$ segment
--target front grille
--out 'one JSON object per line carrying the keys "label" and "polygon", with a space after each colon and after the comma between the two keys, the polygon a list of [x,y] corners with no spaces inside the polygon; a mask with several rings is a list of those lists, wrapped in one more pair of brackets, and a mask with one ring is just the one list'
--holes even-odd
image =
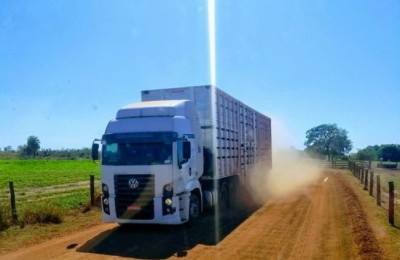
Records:
{"label": "front grille", "polygon": [[[116,212],[117,218],[122,219],[154,219],[154,199],[155,191],[154,175],[115,175],[114,178],[115,191],[116,197],[115,196]],[[132,188],[129,186],[136,186],[131,183],[135,183],[134,178],[138,184],[136,188]]]}

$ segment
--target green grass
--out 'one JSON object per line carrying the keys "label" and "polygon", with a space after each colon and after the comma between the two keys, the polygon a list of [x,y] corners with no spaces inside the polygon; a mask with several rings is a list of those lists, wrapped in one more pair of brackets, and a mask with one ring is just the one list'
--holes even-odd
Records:
{"label": "green grass", "polygon": [[60,208],[67,210],[69,209],[73,209],[79,206],[87,205],[90,199],[90,193],[89,188],[85,189],[79,189],[61,193],[49,193],[45,195],[40,195],[28,198],[17,199],[16,203],[21,209],[35,207],[38,205],[45,204],[53,205]]}
{"label": "green grass", "polygon": [[100,174],[100,164],[95,164],[90,160],[31,160],[9,159],[7,160],[0,160],[0,189],[8,188],[9,182],[13,181],[15,189],[27,187],[42,187],[76,182],[89,180],[89,176],[93,174],[98,181]]}

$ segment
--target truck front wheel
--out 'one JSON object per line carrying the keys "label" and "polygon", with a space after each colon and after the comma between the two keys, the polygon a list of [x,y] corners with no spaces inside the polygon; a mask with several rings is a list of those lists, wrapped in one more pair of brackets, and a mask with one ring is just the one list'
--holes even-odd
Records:
{"label": "truck front wheel", "polygon": [[201,208],[200,201],[200,200],[197,194],[195,193],[191,193],[189,207],[189,221],[192,222],[197,219],[200,215]]}

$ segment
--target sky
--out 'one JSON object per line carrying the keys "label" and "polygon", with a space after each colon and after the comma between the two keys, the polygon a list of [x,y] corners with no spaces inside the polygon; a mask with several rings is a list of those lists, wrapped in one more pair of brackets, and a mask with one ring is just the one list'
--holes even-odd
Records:
{"label": "sky", "polygon": [[[209,33],[207,0],[119,0],[115,1],[89,0],[54,0],[42,1],[0,0],[0,148],[10,145],[15,149],[27,141],[28,136],[33,135],[40,139],[42,148],[61,149],[90,147],[93,139],[101,137],[109,120],[115,117],[116,112],[121,106],[140,101],[140,90],[211,84]],[[379,1],[321,1],[217,0],[215,4],[215,84],[221,89],[272,119],[273,147],[304,149],[306,131],[321,124],[335,124],[346,130],[353,143],[353,152],[370,145],[400,143],[400,1]]]}

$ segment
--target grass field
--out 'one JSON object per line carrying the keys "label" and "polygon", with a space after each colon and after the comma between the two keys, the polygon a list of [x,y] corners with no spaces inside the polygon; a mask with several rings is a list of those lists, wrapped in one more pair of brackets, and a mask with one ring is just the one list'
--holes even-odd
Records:
{"label": "grass field", "polygon": [[0,206],[5,210],[6,215],[10,215],[10,199],[9,182],[13,180],[16,200],[17,212],[22,220],[26,212],[35,208],[41,208],[44,206],[50,206],[63,212],[63,215],[82,206],[88,205],[90,198],[90,175],[94,175],[96,182],[96,189],[99,193],[100,187],[99,181],[100,175],[100,164],[95,164],[90,160],[28,160],[11,159],[7,160],[0,160]]}
{"label": "grass field", "polygon": [[0,189],[8,187],[8,182],[13,181],[15,187],[21,188],[26,187],[42,187],[70,183],[74,183],[88,180],[90,175],[94,175],[98,179],[100,175],[100,164],[95,164],[90,160],[28,160],[12,159],[10,160],[0,160]]}

